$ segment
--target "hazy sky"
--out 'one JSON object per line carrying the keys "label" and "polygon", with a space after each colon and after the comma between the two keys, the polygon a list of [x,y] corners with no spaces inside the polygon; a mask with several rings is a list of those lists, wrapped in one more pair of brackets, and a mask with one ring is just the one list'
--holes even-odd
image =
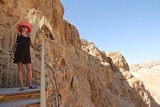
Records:
{"label": "hazy sky", "polygon": [[156,61],[160,61],[160,0],[61,0],[65,10],[64,19],[71,23],[75,25],[79,32],[81,38],[87,39],[89,42],[93,42],[99,49],[105,51],[106,53],[111,51],[120,52],[126,59],[129,64],[134,64],[139,63]]}

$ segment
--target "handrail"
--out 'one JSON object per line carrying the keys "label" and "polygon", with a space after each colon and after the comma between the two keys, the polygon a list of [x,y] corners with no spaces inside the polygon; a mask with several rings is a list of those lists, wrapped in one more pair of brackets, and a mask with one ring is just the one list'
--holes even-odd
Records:
{"label": "handrail", "polygon": [[[45,65],[51,70],[52,74],[52,75],[49,75],[45,73],[45,76],[49,78],[50,79],[55,91],[55,92],[56,104],[55,102],[56,106],[56,107],[60,107],[60,104],[59,95],[57,83],[55,73],[52,67],[46,62],[45,61]],[[53,97],[52,95],[50,100],[50,98],[48,99],[47,100],[53,103]],[[38,70],[34,71],[40,74],[42,73]],[[53,79],[52,77],[53,76]],[[40,78],[39,77],[39,79],[40,79]]]}
{"label": "handrail", "polygon": [[[0,74],[0,81],[1,81],[0,83],[1,87],[12,87],[13,85],[14,81],[13,83],[13,81],[14,79],[13,78],[14,72],[10,73],[12,74],[10,75],[9,71],[12,71],[13,70],[13,66],[14,66],[10,60],[11,60],[9,54],[10,56],[9,48],[10,50],[10,42],[12,42],[12,38],[10,34],[13,28],[15,28],[15,27],[23,18],[22,16],[9,30],[4,28],[0,28],[0,29],[4,31],[5,29],[5,32],[1,35],[2,37],[0,43],[0,52],[1,50],[3,54],[7,56],[7,58],[3,59],[5,58],[1,57],[1,61],[0,62],[2,62],[0,68],[1,69]],[[13,79],[11,82],[9,81],[9,77],[11,77]],[[2,79],[5,80],[6,83],[4,84],[2,83]],[[5,69],[3,66],[4,64],[6,67]],[[17,85],[17,81],[16,84],[14,84],[14,85],[18,86]],[[16,79],[15,80],[16,82]]]}
{"label": "handrail", "polygon": [[[41,92],[40,96],[41,95],[40,99],[41,97],[40,101],[41,99],[40,105],[43,107],[47,106],[46,105],[45,98],[46,100],[45,95],[45,65],[43,64],[46,64],[51,70],[54,78],[55,84],[53,84],[55,88],[56,93],[55,91],[56,97],[56,103],[57,107],[59,107],[59,103],[58,92],[57,83],[55,74],[52,68],[50,68],[52,67],[48,65],[50,64],[47,64],[44,60],[44,39],[42,42],[41,58],[41,90],[40,94]],[[52,83],[54,83],[53,80]]]}
{"label": "handrail", "polygon": [[18,22],[14,24],[11,28],[11,29],[10,28],[6,34],[7,34],[11,31],[10,30],[12,30],[15,26],[16,25],[24,18],[22,17],[17,21]]}
{"label": "handrail", "polygon": [[50,69],[51,70],[54,77],[55,84],[56,92],[56,99],[57,99],[56,103],[57,107],[59,107],[60,106],[58,94],[59,93],[58,90],[56,78],[53,68],[50,66],[49,67],[49,63],[48,65],[45,61],[45,63]]}
{"label": "handrail", "polygon": [[42,41],[42,45],[41,56],[41,74],[40,78],[41,76],[40,82],[41,80],[40,85],[41,83],[40,88],[41,86],[40,93],[40,106],[42,107],[46,107],[46,103],[45,92],[45,73],[44,69],[45,71],[44,60],[44,41]]}
{"label": "handrail", "polygon": [[8,52],[0,47],[0,50],[7,54],[10,54],[10,52]]}
{"label": "handrail", "polygon": [[[9,30],[8,29],[2,28],[0,28],[1,29],[3,29],[8,30],[8,31],[3,34],[4,37],[6,34],[8,38],[9,36],[11,35],[8,35],[11,30],[25,17],[21,17]],[[10,52],[7,52],[4,48],[3,50],[1,46],[0,49],[1,50],[6,53],[8,54]],[[7,38],[6,43],[7,41],[7,44],[9,44],[8,41],[10,40]],[[4,47],[7,49],[11,48],[7,46],[8,47]],[[3,44],[3,43],[2,42],[2,44]]]}
{"label": "handrail", "polygon": [[[59,99],[58,95],[59,96],[57,84],[56,77],[53,69],[50,65],[49,67],[49,63],[48,65],[44,60],[44,43],[43,41],[42,46],[43,50],[42,48],[42,54],[43,58],[41,60],[43,61],[41,62],[47,65],[45,66],[48,66],[51,71],[52,71],[53,77],[52,79],[50,76],[48,76],[51,80],[51,82],[53,85],[55,91],[55,95],[54,95],[56,98],[56,107],[60,107],[60,103]],[[15,27],[17,24],[18,23],[24,18],[22,17],[8,30],[9,29],[5,29],[9,31],[4,32],[4,36],[7,37],[7,45],[9,42],[8,41],[9,39],[8,38],[12,35],[9,34],[12,29],[15,28]],[[9,55],[11,53],[9,52],[4,49],[2,48],[4,47],[0,47],[0,50],[4,52],[5,54]],[[44,73],[44,67],[43,69],[44,65],[42,64],[41,67],[43,68],[41,68]],[[45,100],[47,99],[43,99],[43,103],[44,103],[45,103]],[[41,91],[43,94],[44,95],[46,95],[43,93],[46,93]],[[8,55],[7,57],[8,57],[8,60],[10,59]],[[42,105],[44,106],[41,107],[45,107],[45,104]],[[6,68],[9,69],[9,64],[8,64],[8,68]],[[43,80],[43,84],[45,81],[46,80]],[[42,97],[40,98],[44,97],[45,98],[44,96],[40,96]],[[7,76],[8,74],[8,72],[9,70],[7,72]],[[9,49],[8,45],[7,46]],[[44,76],[46,75],[45,73]],[[10,62],[6,62],[8,63]],[[1,77],[1,73],[0,75]],[[13,77],[13,74],[12,75]]]}
{"label": "handrail", "polygon": [[12,59],[11,61],[10,55],[5,53],[5,54],[0,55],[0,87],[3,88],[7,88],[15,86],[18,86],[17,81],[17,77],[15,78],[14,76],[16,72],[16,67],[14,63],[13,65]]}

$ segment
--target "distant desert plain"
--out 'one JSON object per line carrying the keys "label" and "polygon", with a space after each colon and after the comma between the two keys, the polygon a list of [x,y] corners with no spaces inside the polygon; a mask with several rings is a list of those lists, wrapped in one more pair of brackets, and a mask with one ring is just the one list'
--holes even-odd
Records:
{"label": "distant desert plain", "polygon": [[143,81],[144,84],[146,89],[150,92],[151,95],[158,104],[160,105],[160,62],[154,62],[150,63],[138,64],[130,66],[130,70],[133,76],[136,77],[142,81]]}

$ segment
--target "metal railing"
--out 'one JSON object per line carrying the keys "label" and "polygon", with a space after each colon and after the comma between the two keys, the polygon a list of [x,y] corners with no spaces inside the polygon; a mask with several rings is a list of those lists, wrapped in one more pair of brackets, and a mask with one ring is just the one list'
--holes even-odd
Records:
{"label": "metal railing", "polygon": [[[60,107],[59,94],[57,85],[56,76],[54,71],[52,67],[48,64],[47,63],[44,59],[45,59],[44,54],[44,41],[42,41],[41,49],[41,53],[38,52],[38,54],[41,54],[41,59],[39,59],[41,62],[41,70],[40,70],[37,72],[40,73],[41,77],[40,75],[41,84],[40,82],[41,86],[41,90],[40,99],[41,97],[40,103],[41,107],[45,107],[46,106],[46,102],[45,102],[47,98],[47,103],[51,106],[54,107]],[[48,93],[47,97],[46,99],[45,96],[45,91],[46,87],[48,91],[47,93]],[[51,72],[47,74],[47,73],[44,72],[46,71],[45,68],[48,68]],[[46,81],[47,79],[45,78],[49,78],[49,80],[50,81]],[[46,84],[46,82],[49,83],[47,86],[45,86]],[[40,71],[42,72],[38,72]]]}
{"label": "metal railing", "polygon": [[[51,93],[48,97],[48,101],[53,105],[56,105],[56,107],[60,107],[59,94],[57,84],[56,78],[53,68],[50,66],[48,66],[50,65],[45,62],[45,64],[49,67],[52,72],[53,76],[53,77],[52,79],[49,75],[48,77],[51,79],[52,85],[55,87],[51,89],[54,89],[54,93],[55,91],[54,95],[52,94]],[[53,79],[54,79],[54,80],[53,81]],[[54,101],[54,99],[55,99],[55,100]]]}
{"label": "metal railing", "polygon": [[[42,72],[37,72],[42,76],[38,79],[41,79],[41,98],[40,96],[41,100],[40,102],[42,103],[41,107],[45,107],[46,102],[45,102],[47,98],[47,103],[54,107],[58,107],[60,106],[58,90],[56,79],[56,77],[53,68],[47,64],[44,60],[44,42],[42,42],[41,59],[40,58],[39,63],[41,60],[41,65],[37,65],[40,66],[41,66],[41,71]],[[4,53],[3,56],[1,53],[0,58],[0,87],[2,88],[17,87],[19,86],[19,82],[17,72],[17,67],[13,62],[11,59],[9,54],[8,53]],[[50,79],[49,83],[52,85],[48,92],[49,93],[47,97],[46,99],[45,97],[46,91],[44,90],[48,89],[45,87],[46,81],[44,77],[44,76]],[[51,71],[52,76],[45,73],[45,64]],[[23,79],[24,77],[24,85],[27,85],[27,81],[25,77],[26,77],[27,73],[28,72],[24,72]],[[37,69],[37,70],[33,72],[33,80],[37,80],[37,78],[34,78],[36,71],[40,71],[40,69]],[[39,51],[38,53],[40,54]],[[39,68],[40,68],[40,67],[36,67]]]}
{"label": "metal railing", "polygon": [[17,30],[15,29],[16,25],[25,17],[21,17],[10,29],[0,28],[0,50],[2,50],[6,52],[9,52],[11,47],[9,46],[11,45],[15,34],[17,34]]}
{"label": "metal railing", "polygon": [[44,39],[42,42],[41,58],[41,77],[40,81],[41,79],[41,84],[40,97],[40,106],[42,107],[46,107],[46,103],[45,90],[45,69],[44,56]]}
{"label": "metal railing", "polygon": [[[19,86],[19,82],[17,72],[17,67],[13,62],[10,57],[10,53],[11,45],[13,41],[14,37],[17,33],[16,29],[14,29],[18,22],[22,20],[22,18],[10,29],[0,29],[0,64],[0,88],[18,87]],[[44,42],[42,42],[41,59],[41,72],[39,72],[41,75],[40,80],[41,78],[41,83],[38,84],[41,84],[41,97],[40,104],[41,102],[41,107],[45,107],[46,105],[46,100],[47,98],[47,102],[54,107],[58,107],[60,106],[58,90],[56,81],[56,77],[54,73],[53,68],[48,65],[44,60]],[[44,96],[46,91],[44,90],[46,89],[45,84],[45,77],[49,78],[52,85],[52,91],[50,91],[48,92],[52,94],[49,94],[46,99]],[[45,64],[51,71],[53,75],[51,76],[46,74],[45,71]],[[24,79],[24,84],[26,87],[27,83],[26,77],[27,73],[25,71],[23,77]],[[33,72],[33,78],[34,77],[34,74],[37,72]],[[32,79],[34,80],[38,80],[34,78]],[[24,71],[26,70],[22,70]]]}
{"label": "metal railing", "polygon": [[14,87],[18,86],[16,71],[16,68],[15,63],[14,65],[11,59],[10,56],[11,45],[14,38],[14,34],[15,36],[17,32],[15,28],[15,27],[23,18],[22,16],[10,29],[0,28],[0,85],[1,89],[3,86],[3,88],[8,87]]}
{"label": "metal railing", "polygon": [[0,33],[1,31],[0,35],[1,39],[0,37],[0,87],[2,88],[13,87],[17,87],[19,84],[17,78],[16,66],[11,59],[10,54],[10,50],[11,46],[14,36],[15,35],[17,31],[14,29],[10,30],[6,29],[0,29]]}
{"label": "metal railing", "polygon": [[10,58],[10,55],[8,54],[1,54],[0,57],[0,87],[2,88],[11,87],[15,86],[14,87],[18,86],[18,80],[15,78],[17,78],[16,69],[17,69],[16,67],[12,62]]}
{"label": "metal railing", "polygon": [[9,52],[11,48],[11,45],[15,34],[16,36],[17,32],[15,29],[11,30],[10,29],[9,32],[8,33],[4,33],[2,32],[7,32],[8,30],[4,29],[0,29],[0,38],[1,36],[0,41],[0,50],[2,50],[6,53],[10,53]]}

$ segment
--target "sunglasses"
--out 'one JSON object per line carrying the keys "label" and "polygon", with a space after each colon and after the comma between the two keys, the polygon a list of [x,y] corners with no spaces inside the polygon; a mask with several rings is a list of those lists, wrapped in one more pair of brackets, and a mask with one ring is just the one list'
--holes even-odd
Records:
{"label": "sunglasses", "polygon": [[29,28],[26,26],[21,26],[21,28]]}

